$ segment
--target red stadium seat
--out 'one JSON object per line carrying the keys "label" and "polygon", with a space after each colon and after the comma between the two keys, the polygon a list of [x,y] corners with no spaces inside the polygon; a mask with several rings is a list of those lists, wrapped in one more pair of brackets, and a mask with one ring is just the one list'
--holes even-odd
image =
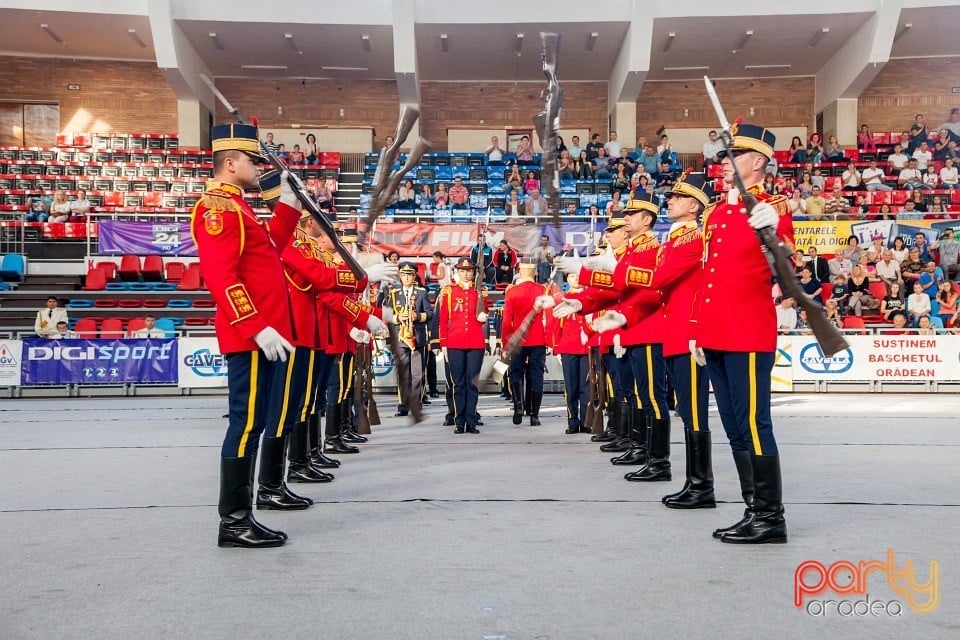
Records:
{"label": "red stadium seat", "polygon": [[184,326],[191,327],[207,326],[208,322],[208,318],[184,318]]}
{"label": "red stadium seat", "polygon": [[85,283],[81,290],[90,291],[94,291],[105,290],[107,279],[105,270],[98,266],[90,269],[88,271],[85,278]]}
{"label": "red stadium seat", "polygon": [[143,300],[131,298],[132,299],[121,299],[117,301],[117,306],[120,308],[139,308],[143,306]]}
{"label": "red stadium seat", "polygon": [[892,203],[892,192],[888,191],[874,191],[872,197],[872,205],[881,205],[886,204],[888,205]]}
{"label": "red stadium seat", "polygon": [[116,299],[108,298],[104,298],[95,300],[94,307],[99,308],[114,308],[118,306],[118,302]]}
{"label": "red stadium seat", "polygon": [[104,270],[108,282],[115,280],[116,276],[117,264],[108,260],[103,262],[98,262],[94,265]]}
{"label": "red stadium seat", "polygon": [[124,337],[123,321],[118,318],[108,318],[103,320],[100,330],[100,337],[105,339],[122,338]]}
{"label": "red stadium seat", "polygon": [[165,267],[166,273],[166,282],[179,283],[182,274],[185,269],[185,265],[180,262],[172,261],[166,263]]}
{"label": "red stadium seat", "polygon": [[864,330],[859,333],[865,333],[865,324],[862,317],[852,316],[847,316],[843,318],[843,329],[857,329]]}
{"label": "red stadium seat", "polygon": [[184,270],[177,288],[180,290],[189,291],[193,291],[201,289],[201,284],[200,271],[198,267],[192,267]]}
{"label": "red stadium seat", "polygon": [[891,205],[903,205],[910,196],[910,191],[906,190],[897,190],[891,192]]}
{"label": "red stadium seat", "polygon": [[167,306],[167,301],[163,299],[143,299],[143,307],[148,308],[163,308]]}
{"label": "red stadium seat", "polygon": [[163,260],[160,255],[147,255],[144,259],[142,267],[140,271],[144,281],[162,281],[164,276],[164,269]]}
{"label": "red stadium seat", "polygon": [[960,189],[952,189],[951,192],[951,204],[960,204]]}
{"label": "red stadium seat", "polygon": [[141,262],[139,256],[128,254],[122,256],[120,265],[117,271],[118,278],[122,281],[139,281],[141,272]]}
{"label": "red stadium seat", "polygon": [[838,186],[842,186],[842,178],[838,176],[829,176],[824,178],[824,191],[832,191]]}
{"label": "red stadium seat", "polygon": [[214,301],[209,299],[194,299],[192,302],[192,308],[213,308],[215,305]]}
{"label": "red stadium seat", "polygon": [[339,170],[341,160],[340,156],[340,152],[320,152],[320,156],[319,160],[322,165],[327,168],[338,168]]}
{"label": "red stadium seat", "polygon": [[144,318],[134,318],[129,321],[127,329],[127,334],[131,336],[137,331],[141,329],[145,328],[145,322]]}
{"label": "red stadium seat", "polygon": [[78,338],[88,339],[97,337],[97,321],[93,318],[83,318],[78,320],[73,329]]}
{"label": "red stadium seat", "polygon": [[826,282],[821,282],[822,289],[821,294],[821,298],[825,301],[831,297],[832,291],[832,287],[833,287],[832,283]]}

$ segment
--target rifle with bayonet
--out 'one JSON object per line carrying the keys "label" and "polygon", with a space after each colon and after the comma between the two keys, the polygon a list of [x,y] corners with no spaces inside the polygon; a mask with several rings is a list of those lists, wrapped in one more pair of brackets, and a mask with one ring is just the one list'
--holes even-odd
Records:
{"label": "rifle with bayonet", "polygon": [[542,150],[540,182],[545,188],[543,193],[551,210],[552,221],[556,229],[560,228],[559,196],[560,182],[557,167],[558,156],[557,147],[560,125],[560,114],[562,105],[563,91],[558,81],[556,72],[561,39],[559,34],[540,32],[542,51],[540,55],[542,70],[547,79],[547,85],[542,93],[545,103],[544,110],[534,117],[534,123]]}

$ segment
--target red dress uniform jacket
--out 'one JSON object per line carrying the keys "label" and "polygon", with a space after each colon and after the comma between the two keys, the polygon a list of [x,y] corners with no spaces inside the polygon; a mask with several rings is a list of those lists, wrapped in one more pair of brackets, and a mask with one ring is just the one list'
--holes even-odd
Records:
{"label": "red dress uniform jacket", "polygon": [[629,325],[640,322],[651,314],[658,313],[664,317],[663,353],[665,357],[689,353],[690,321],[694,300],[702,282],[702,236],[695,220],[682,224],[671,230],[666,242],[661,246],[656,269],[648,283],[643,286],[660,291],[663,307],[637,305],[623,310]]}
{"label": "red dress uniform jacket", "polygon": [[258,348],[252,337],[270,325],[288,340],[293,339],[289,304],[283,268],[280,259],[281,249],[287,245],[299,219],[300,211],[279,202],[269,222],[260,221],[244,200],[242,189],[229,183],[210,181],[205,192],[194,207],[191,216],[191,232],[197,247],[203,277],[216,303],[215,324],[219,347],[222,353],[254,351]]}
{"label": "red dress uniform jacket", "polygon": [[[549,288],[533,281],[525,281],[507,288],[504,296],[503,317],[501,332],[503,344],[507,344],[512,336],[520,327],[526,317],[533,309],[536,298],[549,293]],[[522,347],[545,346],[547,342],[545,330],[545,314],[542,312],[535,318],[521,344]]]}
{"label": "red dress uniform jacket", "polygon": [[[442,288],[439,294],[439,309],[438,334],[440,346],[452,349],[484,349],[486,345],[483,331],[484,325],[476,319],[476,307],[479,293],[471,287],[466,289],[456,285],[449,285]],[[487,310],[487,300],[483,299],[483,309]]]}
{"label": "red dress uniform jacket", "polygon": [[581,333],[588,334],[585,318],[578,313],[565,318],[557,319],[550,317],[549,327],[550,331],[550,343],[555,354],[586,355],[589,349],[589,345],[583,343]]}
{"label": "red dress uniform jacket", "polygon": [[345,354],[355,349],[355,342],[348,336],[351,326],[363,328],[372,311],[370,307],[359,302],[357,293],[346,295],[342,292],[350,287],[356,292],[362,292],[366,284],[366,277],[359,282],[347,268],[344,276],[345,265],[337,261],[334,255],[326,251],[318,250],[317,254],[319,261],[328,268],[336,270],[339,279],[343,279],[342,289],[326,291],[316,290],[316,302],[318,315],[326,316],[326,323],[320,325],[320,344],[325,353],[332,355]]}
{"label": "red dress uniform jacket", "polygon": [[[701,348],[737,352],[774,352],[777,344],[777,318],[772,296],[772,276],[756,233],[747,222],[748,217],[741,210],[744,206],[738,201],[734,206],[722,201],[704,220],[703,284],[696,298],[691,321],[693,325],[691,336]],[[759,201],[772,204],[781,216],[776,235],[792,249],[794,241],[792,219],[784,197],[766,194],[759,185],[750,188]]]}

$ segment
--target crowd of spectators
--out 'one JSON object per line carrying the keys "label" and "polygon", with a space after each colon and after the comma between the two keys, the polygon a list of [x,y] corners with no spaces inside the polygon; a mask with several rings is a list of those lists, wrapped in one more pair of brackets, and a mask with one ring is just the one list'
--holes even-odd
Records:
{"label": "crowd of spectators", "polygon": [[85,222],[87,214],[91,211],[92,206],[84,190],[79,190],[71,199],[66,190],[46,190],[39,188],[39,193],[26,199],[26,213],[24,218],[26,222]]}

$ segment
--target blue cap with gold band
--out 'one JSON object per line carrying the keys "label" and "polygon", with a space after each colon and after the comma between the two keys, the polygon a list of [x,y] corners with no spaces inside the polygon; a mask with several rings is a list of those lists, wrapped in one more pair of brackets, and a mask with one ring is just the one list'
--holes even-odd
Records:
{"label": "blue cap with gold band", "polygon": [[621,227],[625,225],[625,212],[622,210],[618,210],[613,212],[608,221],[607,225],[606,230],[614,230]]}
{"label": "blue cap with gold band", "polygon": [[416,267],[414,263],[409,261],[399,262],[398,269],[399,274],[417,275],[417,271]]}
{"label": "blue cap with gold band", "polygon": [[714,200],[715,194],[710,181],[703,173],[687,173],[680,175],[672,189],[666,195],[675,195],[692,197],[699,201],[705,208]]}
{"label": "blue cap with gold band", "polygon": [[631,197],[628,201],[623,211],[624,215],[628,215],[640,211],[647,211],[657,216],[660,210],[660,203],[657,195],[652,192],[647,192],[637,196]]}
{"label": "blue cap with gold band", "polygon": [[[766,128],[751,124],[742,123],[738,121],[731,125],[731,133],[733,137],[732,150],[746,150],[758,152],[768,158],[773,157],[776,136]],[[722,149],[717,155],[721,158],[726,155],[726,150]]]}
{"label": "blue cap with gold band", "polygon": [[243,152],[255,160],[261,162],[266,162],[266,158],[262,155],[258,135],[258,128],[253,125],[233,123],[215,125],[211,130],[211,146],[213,152],[235,150]]}
{"label": "blue cap with gold band", "polygon": [[262,174],[259,180],[259,188],[261,193],[261,197],[264,202],[269,202],[279,198],[280,194],[280,190],[281,174],[276,169],[272,169]]}

